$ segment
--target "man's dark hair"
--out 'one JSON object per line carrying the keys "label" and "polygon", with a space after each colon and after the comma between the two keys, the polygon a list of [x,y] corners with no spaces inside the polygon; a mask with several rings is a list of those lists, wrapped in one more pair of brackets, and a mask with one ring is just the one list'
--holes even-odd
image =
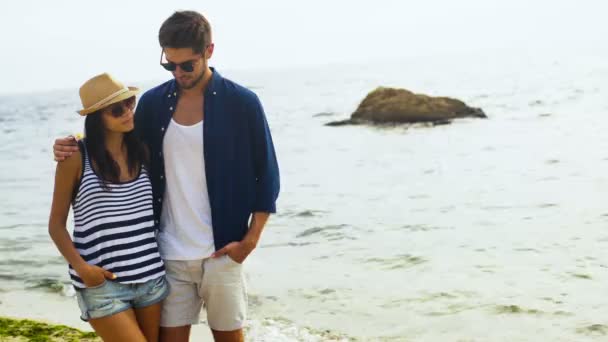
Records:
{"label": "man's dark hair", "polygon": [[177,11],[167,19],[162,25],[159,31],[159,43],[162,48],[191,48],[196,53],[202,53],[207,46],[211,43],[211,28],[207,19],[199,13],[194,11]]}

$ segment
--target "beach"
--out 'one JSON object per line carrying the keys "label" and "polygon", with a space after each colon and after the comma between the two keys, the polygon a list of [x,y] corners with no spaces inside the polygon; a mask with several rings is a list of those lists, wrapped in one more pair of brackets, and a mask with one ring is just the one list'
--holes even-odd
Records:
{"label": "beach", "polygon": [[[395,59],[382,63],[325,66],[276,70],[217,70],[256,92],[264,105],[273,136],[281,171],[282,189],[277,207],[256,250],[244,264],[249,290],[248,341],[604,341],[608,332],[607,307],[608,213],[603,202],[608,185],[608,117],[608,60],[597,54],[473,54]],[[53,139],[82,131],[83,121],[74,111],[79,107],[77,88],[35,93],[0,95],[0,194],[0,268],[0,316],[35,319],[91,331],[80,319],[64,262],[47,234],[47,226],[55,165],[52,156]],[[348,118],[366,94],[379,86],[399,87],[430,95],[455,97],[484,110],[489,119],[460,119],[442,126],[415,125],[326,127],[327,122]],[[196,328],[197,340],[210,340],[204,321]],[[139,84],[148,90],[154,83]]]}

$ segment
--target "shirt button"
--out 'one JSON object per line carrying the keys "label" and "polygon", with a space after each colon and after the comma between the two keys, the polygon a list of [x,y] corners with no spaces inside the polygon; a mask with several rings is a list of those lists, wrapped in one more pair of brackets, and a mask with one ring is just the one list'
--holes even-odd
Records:
{"label": "shirt button", "polygon": [[164,131],[166,129],[163,127],[161,127],[161,131]]}
{"label": "shirt button", "polygon": [[174,92],[173,95],[176,96],[176,92]]}
{"label": "shirt button", "polygon": [[173,110],[173,107],[170,107],[170,110]]}
{"label": "shirt button", "polygon": [[158,202],[160,203],[162,201],[161,198],[158,198]]}
{"label": "shirt button", "polygon": [[161,181],[164,177],[162,174],[160,177]]}
{"label": "shirt button", "polygon": [[155,223],[158,224],[160,222],[157,220],[155,220]]}
{"label": "shirt button", "polygon": [[171,96],[171,94],[169,94],[168,97],[169,99]]}
{"label": "shirt button", "polygon": [[214,95],[218,94],[214,91],[213,94]]}

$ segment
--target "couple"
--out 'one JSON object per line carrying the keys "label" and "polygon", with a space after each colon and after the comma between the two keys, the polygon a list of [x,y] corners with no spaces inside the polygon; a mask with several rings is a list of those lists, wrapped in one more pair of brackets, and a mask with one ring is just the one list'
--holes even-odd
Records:
{"label": "couple", "polygon": [[[274,212],[279,190],[279,173],[272,139],[261,103],[253,92],[223,77],[207,64],[214,50],[209,23],[200,13],[182,10],[168,18],[160,27],[161,65],[173,74],[175,78],[144,93],[135,108],[137,88],[127,87],[107,74],[101,74],[87,81],[79,90],[83,109],[78,112],[85,117],[85,138],[79,141],[72,138],[57,139],[54,148],[55,158],[58,162],[48,231],[57,247],[69,264],[69,273],[76,291],[81,316],[106,341],[188,341],[192,324],[197,324],[202,306],[206,308],[209,325],[216,341],[242,341],[247,299],[242,263],[256,246],[269,215]],[[71,204],[75,225],[72,239],[65,227]]]}

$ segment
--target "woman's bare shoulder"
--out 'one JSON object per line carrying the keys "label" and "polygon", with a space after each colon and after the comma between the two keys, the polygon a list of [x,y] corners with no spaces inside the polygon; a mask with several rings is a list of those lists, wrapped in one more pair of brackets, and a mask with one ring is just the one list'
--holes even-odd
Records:
{"label": "woman's bare shoulder", "polygon": [[80,177],[82,169],[82,154],[80,150],[72,153],[73,154],[62,161],[57,162],[57,175],[68,176],[75,176]]}

